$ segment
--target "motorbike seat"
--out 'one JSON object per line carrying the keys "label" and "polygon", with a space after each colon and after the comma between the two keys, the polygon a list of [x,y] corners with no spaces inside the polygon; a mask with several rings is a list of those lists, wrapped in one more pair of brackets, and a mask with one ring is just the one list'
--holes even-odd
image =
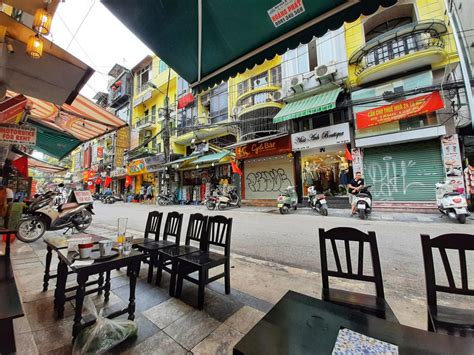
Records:
{"label": "motorbike seat", "polygon": [[460,194],[456,192],[451,192],[444,194],[444,196],[459,196]]}
{"label": "motorbike seat", "polygon": [[364,193],[360,193],[355,196],[359,197],[370,197],[368,194]]}
{"label": "motorbike seat", "polygon": [[58,211],[61,212],[69,209],[73,209],[79,206],[79,205],[80,204],[72,202],[74,203],[67,203],[60,206],[59,205]]}

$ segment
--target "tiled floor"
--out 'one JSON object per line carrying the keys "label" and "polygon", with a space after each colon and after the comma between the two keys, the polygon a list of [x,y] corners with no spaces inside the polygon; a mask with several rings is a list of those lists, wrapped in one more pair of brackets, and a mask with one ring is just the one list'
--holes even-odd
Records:
{"label": "tiled floor", "polygon": [[[181,299],[171,298],[168,293],[169,280],[165,272],[160,288],[146,282],[146,268],[142,267],[136,290],[136,307],[135,320],[138,326],[138,335],[115,347],[109,352],[128,354],[187,354],[191,352],[197,354],[230,354],[234,345],[259,321],[272,305],[268,302],[234,289],[230,295],[225,295],[223,284],[216,282],[206,289],[204,311],[199,311],[195,308],[197,303],[197,287],[185,282]],[[45,252],[45,244],[41,241],[30,244],[15,242],[12,249],[12,262],[17,283],[22,299],[25,316],[14,321],[18,354],[70,354],[72,350],[71,337],[74,308],[74,302],[66,303],[64,319],[57,320],[53,312],[53,299],[55,279],[51,280],[48,292],[42,292]],[[127,305],[129,294],[128,279],[124,270],[112,272],[110,301],[106,304],[103,303],[103,297],[98,295],[90,295],[97,308],[105,308],[105,313],[110,313]],[[89,232],[107,236],[111,231],[91,228]],[[53,254],[52,268],[54,269],[56,260]],[[67,284],[74,284],[74,280],[71,276]]]}

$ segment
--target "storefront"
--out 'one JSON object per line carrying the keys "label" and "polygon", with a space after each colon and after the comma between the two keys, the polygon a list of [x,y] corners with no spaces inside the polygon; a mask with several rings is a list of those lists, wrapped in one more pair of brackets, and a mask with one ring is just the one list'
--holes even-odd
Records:
{"label": "storefront", "polygon": [[140,190],[143,184],[143,178],[144,174],[146,174],[145,164],[143,159],[137,159],[130,162],[127,168],[128,175],[132,177],[132,182],[131,186],[130,191],[135,194],[140,194]]}
{"label": "storefront", "polygon": [[308,188],[313,185],[317,191],[330,195],[346,195],[346,186],[352,177],[352,169],[346,155],[347,145],[350,141],[350,133],[349,122],[292,134],[291,138],[292,148],[294,152],[300,152],[300,159],[294,163],[299,164],[296,171],[301,171],[301,184],[297,190],[299,195],[306,197]]}
{"label": "storefront", "polygon": [[295,185],[294,159],[291,150],[291,143],[290,136],[289,135],[271,140],[263,141],[262,140],[247,144],[236,148],[236,158],[243,162],[243,171],[242,198],[246,200],[270,200],[274,201],[280,193],[284,192],[287,187]]}

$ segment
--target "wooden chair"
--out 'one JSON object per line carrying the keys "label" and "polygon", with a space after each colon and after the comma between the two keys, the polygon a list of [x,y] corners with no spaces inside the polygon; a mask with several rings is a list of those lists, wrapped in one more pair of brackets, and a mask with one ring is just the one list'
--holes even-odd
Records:
{"label": "wooden chair", "polygon": [[[144,235],[144,238],[134,239],[133,242],[133,247],[137,247],[139,244],[143,244],[152,241],[158,241],[160,235],[161,225],[163,217],[163,212],[153,211],[148,214]],[[150,237],[150,235],[154,237],[152,240]]]}
{"label": "wooden chair", "polygon": [[[206,231],[206,238],[201,245],[201,251],[183,256],[178,258],[178,267],[177,271],[178,277],[176,296],[180,298],[182,290],[183,278],[198,285],[198,309],[202,310],[204,305],[204,293],[205,285],[224,277],[225,281],[225,293],[230,294],[230,246],[232,227],[232,218],[227,218],[223,216],[213,216],[208,219]],[[220,265],[224,265],[224,272],[209,278],[209,270]],[[224,249],[224,255],[208,251],[211,245],[216,247],[220,247]],[[188,275],[198,270],[198,280]]]}
{"label": "wooden chair", "polygon": [[[421,235],[424,264],[427,295],[427,306],[428,330],[434,332],[467,337],[474,337],[474,309],[462,309],[438,305],[437,292],[469,296],[474,296],[474,290],[473,285],[469,289],[468,280],[468,273],[466,259],[466,250],[470,251],[474,251],[474,235],[464,234],[446,234],[430,239],[430,235]],[[448,285],[444,286],[437,282],[435,274],[435,266],[433,254],[433,249],[438,249],[447,279]],[[460,275],[461,279],[461,283],[455,282],[450,262],[448,258],[447,249],[455,250],[457,253],[456,260],[459,256]]]}
{"label": "wooden chair", "polygon": [[[148,277],[147,279],[148,283],[151,283],[153,278],[153,269],[156,264],[157,260],[158,250],[179,245],[180,241],[181,229],[182,225],[183,215],[177,212],[170,212],[167,216],[164,230],[163,237],[160,241],[159,234],[155,234],[155,241],[147,240],[143,243],[137,245],[137,249],[149,255],[149,264]],[[173,241],[168,240],[170,237],[174,239]]]}
{"label": "wooden chair", "polygon": [[[170,273],[170,279],[169,292],[170,296],[174,296],[175,292],[178,258],[189,254],[199,252],[206,237],[206,228],[208,217],[198,213],[190,214],[185,240],[185,245],[171,247],[164,249],[158,251],[158,261],[157,268],[156,285],[160,285],[162,272],[164,270]],[[199,242],[199,247],[191,246],[191,241]],[[205,247],[201,250],[205,250]]]}
{"label": "wooden chair", "polygon": [[[323,300],[352,308],[377,317],[398,323],[398,321],[384,297],[383,281],[375,233],[373,232],[364,233],[354,228],[341,228],[332,229],[327,231],[321,228],[319,230],[322,282],[323,283],[322,296]],[[376,296],[329,288],[329,277],[335,277],[375,283]],[[369,244],[372,262],[373,275],[368,275],[364,270],[364,248],[365,243]],[[336,270],[329,270],[327,259],[326,240],[330,241],[335,260]],[[346,271],[343,270],[336,242],[340,240],[344,242],[346,265]],[[350,242],[358,242],[357,270],[353,269],[351,253]]]}

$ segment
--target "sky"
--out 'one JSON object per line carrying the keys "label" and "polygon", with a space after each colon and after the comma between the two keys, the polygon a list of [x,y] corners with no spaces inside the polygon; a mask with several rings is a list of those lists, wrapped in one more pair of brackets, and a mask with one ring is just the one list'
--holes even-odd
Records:
{"label": "sky", "polygon": [[61,2],[53,18],[51,33],[49,39],[62,48],[66,50],[93,68],[96,72],[80,92],[87,97],[92,98],[97,91],[107,91],[108,78],[107,73],[116,63],[130,69],[138,63],[147,55],[152,53],[149,49],[103,6],[99,0],[66,0],[65,2]]}

